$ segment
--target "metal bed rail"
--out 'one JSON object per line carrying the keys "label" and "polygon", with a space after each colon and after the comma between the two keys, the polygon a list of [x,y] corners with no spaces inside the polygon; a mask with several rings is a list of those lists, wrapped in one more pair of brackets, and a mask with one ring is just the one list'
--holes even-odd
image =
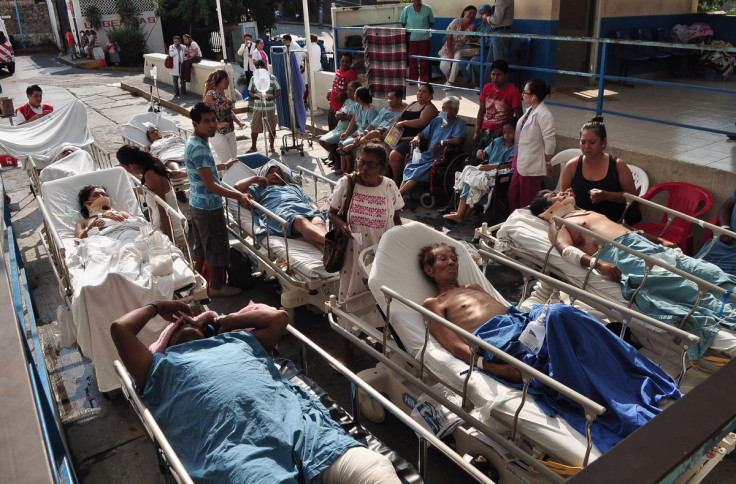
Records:
{"label": "metal bed rail", "polygon": [[[305,278],[293,271],[288,255],[289,251],[289,238],[285,235],[287,223],[284,219],[253,200],[253,207],[265,214],[267,221],[273,220],[282,226],[284,244],[287,255],[283,268],[277,261],[270,242],[270,230],[267,226],[267,233],[265,237],[265,243],[259,242],[255,235],[257,228],[255,218],[251,216],[250,231],[243,227],[241,217],[241,211],[246,209],[238,203],[234,218],[230,210],[226,210],[226,218],[229,222],[228,230],[239,242],[243,244],[252,255],[271,272],[287,285],[311,292],[316,290],[337,279],[338,275],[327,279],[312,280]],[[234,190],[232,186],[223,182],[224,187]],[[260,251],[265,246],[266,255]],[[318,174],[304,170],[318,177]]]}
{"label": "metal bed rail", "polygon": [[[337,371],[348,379],[351,385],[352,415],[355,422],[359,425],[359,394],[358,389],[364,392],[371,398],[376,401],[393,415],[402,423],[416,433],[421,445],[430,444],[451,459],[454,463],[478,482],[492,484],[494,482],[467,462],[447,445],[439,439],[430,431],[418,424],[388,399],[319,346],[289,324],[287,331],[297,339],[302,350],[303,368],[308,376],[306,361],[306,348],[311,349]],[[419,452],[418,472],[424,477],[427,463],[422,460],[423,453]],[[550,477],[556,482],[562,482],[557,475],[551,473]],[[539,463],[535,461],[535,465],[539,467]],[[542,474],[547,474],[541,469]]]}
{"label": "metal bed rail", "polygon": [[[380,287],[387,300],[387,319],[390,319],[390,306],[394,299],[421,314],[425,319],[425,342],[418,359],[401,350],[390,340],[389,325],[385,325],[381,336],[373,336],[375,340],[384,342],[381,351],[374,349],[360,338],[347,331],[333,319],[333,315],[371,333],[370,329],[358,318],[342,309],[333,298],[327,305],[328,316],[334,329],[402,377],[410,380],[418,386],[426,393],[462,418],[468,423],[482,432],[492,440],[509,449],[519,458],[555,482],[562,482],[563,479],[538,461],[519,446],[522,435],[518,428],[520,412],[527,400],[528,388],[532,378],[536,379],[574,400],[584,408],[587,422],[587,447],[583,466],[587,465],[593,443],[590,433],[590,425],[594,419],[605,411],[604,407],[583,396],[460,328],[387,287]],[[423,380],[427,377],[438,379],[425,365],[424,357],[429,339],[429,322],[435,322],[455,332],[468,341],[473,355],[478,348],[485,349],[521,371],[524,385],[521,401],[514,416],[510,441],[470,414],[465,408],[468,404],[467,387],[473,372],[473,364],[469,361],[469,371],[466,375],[462,389],[458,390],[452,385],[443,384],[462,397],[462,405],[457,405],[435,390]],[[408,370],[403,363],[408,363],[416,368],[415,372]],[[526,434],[522,436],[534,441],[533,436]],[[393,360],[398,354],[401,365]]]}

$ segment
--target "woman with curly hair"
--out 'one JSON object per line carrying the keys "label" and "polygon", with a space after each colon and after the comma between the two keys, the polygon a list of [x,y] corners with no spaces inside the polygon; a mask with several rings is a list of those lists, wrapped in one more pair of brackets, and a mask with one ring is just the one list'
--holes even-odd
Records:
{"label": "woman with curly hair", "polygon": [[223,69],[217,69],[210,74],[204,84],[203,91],[203,101],[213,106],[215,110],[217,125],[217,131],[214,136],[209,140],[220,162],[225,163],[237,155],[237,140],[234,131],[234,123],[237,123],[241,129],[244,128],[244,124],[232,113],[233,101],[226,96],[225,93],[229,86],[230,81],[227,72]]}

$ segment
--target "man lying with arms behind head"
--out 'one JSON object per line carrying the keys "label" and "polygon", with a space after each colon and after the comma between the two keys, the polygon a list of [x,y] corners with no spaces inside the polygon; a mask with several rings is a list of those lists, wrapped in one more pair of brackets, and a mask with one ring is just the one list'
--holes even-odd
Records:
{"label": "man lying with arms behind head", "polygon": [[[535,305],[528,314],[513,307],[507,308],[477,284],[461,285],[458,281],[458,259],[455,249],[444,244],[434,244],[420,249],[419,262],[425,275],[437,284],[438,296],[424,300],[424,307],[507,353],[607,408],[606,412],[594,420],[591,430],[594,442],[603,452],[661,412],[660,406],[670,399],[678,399],[681,395],[674,381],[661,369],[586,313],[566,304],[551,304],[544,315],[546,336],[538,353],[529,352],[519,341],[522,330],[545,311],[542,305]],[[542,410],[553,416],[556,411],[579,432],[586,434],[586,418],[579,405],[532,379],[531,391]],[[490,352],[472,355],[475,366],[508,383],[521,382],[521,373],[517,368],[495,358]],[[469,361],[471,354],[468,342],[453,331],[433,321],[428,329],[442,346],[458,358]]]}
{"label": "man lying with arms behind head", "polygon": [[[367,449],[342,430],[322,404],[299,385],[290,382],[278,372],[270,354],[289,322],[286,312],[260,304],[250,305],[237,313],[221,316],[209,311],[195,318],[187,305],[179,301],[160,301],[129,312],[111,325],[111,335],[120,356],[159,425],[195,482],[269,483],[273,482],[374,483],[394,484],[400,482],[388,458]],[[155,344],[148,348],[135,336],[156,314],[172,322]],[[233,331],[239,328],[251,328],[245,331]]]}
{"label": "man lying with arms behind head", "polygon": [[[636,305],[641,312],[696,335],[702,339],[688,353],[690,360],[697,360],[710,347],[720,327],[736,330],[736,309],[734,304],[725,304],[722,317],[718,314],[723,304],[722,297],[712,292],[706,292],[700,297],[698,285],[676,274],[658,268],[649,272],[644,282],[646,266],[644,260],[625,251],[607,244],[600,252],[594,268],[607,276],[611,281],[620,283],[623,298],[629,301],[636,291]],[[736,290],[736,277],[725,273],[715,265],[683,254],[674,243],[644,233],[636,232],[607,218],[600,213],[577,209],[574,196],[570,191],[558,193],[542,190],[530,204],[530,211],[548,222],[555,215],[644,254],[655,258],[704,280],[731,291]],[[563,225],[558,234],[555,223],[550,223],[548,236],[564,260],[587,269],[594,260],[592,256],[598,252],[598,241],[593,237]],[[698,305],[693,314],[689,314],[697,301]]]}

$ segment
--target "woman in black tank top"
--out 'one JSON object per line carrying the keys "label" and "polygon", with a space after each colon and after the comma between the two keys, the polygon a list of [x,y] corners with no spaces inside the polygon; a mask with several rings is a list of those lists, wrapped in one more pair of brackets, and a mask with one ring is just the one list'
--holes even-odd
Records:
{"label": "woman in black tank top", "polygon": [[398,187],[401,184],[404,166],[405,166],[404,160],[411,149],[410,140],[425,128],[438,114],[437,108],[432,104],[433,94],[433,89],[431,85],[426,83],[419,86],[417,93],[417,100],[408,106],[399,116],[395,124],[399,128],[403,128],[401,141],[390,151],[389,158],[389,162],[392,172],[392,178]]}
{"label": "woman in black tank top", "polygon": [[[572,189],[575,195],[576,205],[584,209],[601,213],[611,220],[618,222],[625,208],[624,192],[638,195],[631,172],[624,161],[604,152],[607,139],[602,117],[596,117],[582,127],[580,137],[580,145],[583,155],[567,162],[560,176],[560,190]],[[630,224],[639,222],[641,218],[638,208],[631,207],[627,213],[626,222]]]}

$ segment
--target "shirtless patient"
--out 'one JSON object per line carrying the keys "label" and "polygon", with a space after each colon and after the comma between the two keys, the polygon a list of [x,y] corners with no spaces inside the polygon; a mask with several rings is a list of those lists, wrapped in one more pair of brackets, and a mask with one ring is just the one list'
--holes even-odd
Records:
{"label": "shirtless patient", "polygon": [[[530,204],[530,211],[534,214],[547,221],[551,220],[552,216],[557,216],[612,240],[634,231],[621,224],[612,221],[601,213],[579,209],[575,204],[575,198],[571,191],[557,192],[542,190]],[[558,236],[556,224],[550,223],[548,234],[550,242],[554,243],[556,248],[565,261],[584,267],[589,268],[592,257],[599,249],[598,241],[593,237],[565,226],[560,227]],[[597,259],[595,269],[606,275],[612,282],[618,282],[621,277],[621,270],[613,264]],[[663,246],[676,249],[677,245],[669,241],[643,233],[638,234],[650,241]]]}
{"label": "shirtless patient", "polygon": [[[458,281],[458,258],[453,248],[443,244],[435,244],[420,249],[420,263],[425,274],[437,283],[438,296],[424,300],[424,307],[523,362],[551,376],[557,381],[606,407],[607,411],[598,417],[591,426],[593,440],[601,451],[605,451],[659,413],[664,402],[681,396],[674,381],[657,366],[586,313],[567,304],[552,304],[547,308],[545,325],[546,337],[539,353],[528,352],[518,340],[527,324],[541,313],[542,305],[535,305],[528,314],[512,307],[507,308],[476,284],[460,285]],[[486,351],[481,355],[472,355],[468,343],[454,332],[436,323],[430,323],[429,331],[442,346],[458,358],[469,361],[472,356],[475,366],[510,383],[521,382],[521,372],[513,365],[496,362],[494,355]],[[581,433],[585,433],[586,421],[578,405],[535,379],[530,383],[535,392],[535,398],[552,408]],[[617,372],[611,372],[611,364],[617,368]]]}
{"label": "shirtless patient", "polygon": [[[419,257],[421,266],[426,276],[434,281],[438,287],[438,297],[425,299],[423,306],[467,331],[472,333],[492,318],[507,313],[507,307],[500,303],[477,284],[472,284],[461,286],[458,281],[458,258],[455,249],[443,244],[435,244],[421,249]],[[432,323],[429,330],[441,345],[456,357],[465,361],[470,360],[470,349],[466,341],[452,331],[439,324]],[[521,373],[515,368],[506,364],[496,363],[485,360],[481,362],[483,370],[512,382],[521,382]]]}

